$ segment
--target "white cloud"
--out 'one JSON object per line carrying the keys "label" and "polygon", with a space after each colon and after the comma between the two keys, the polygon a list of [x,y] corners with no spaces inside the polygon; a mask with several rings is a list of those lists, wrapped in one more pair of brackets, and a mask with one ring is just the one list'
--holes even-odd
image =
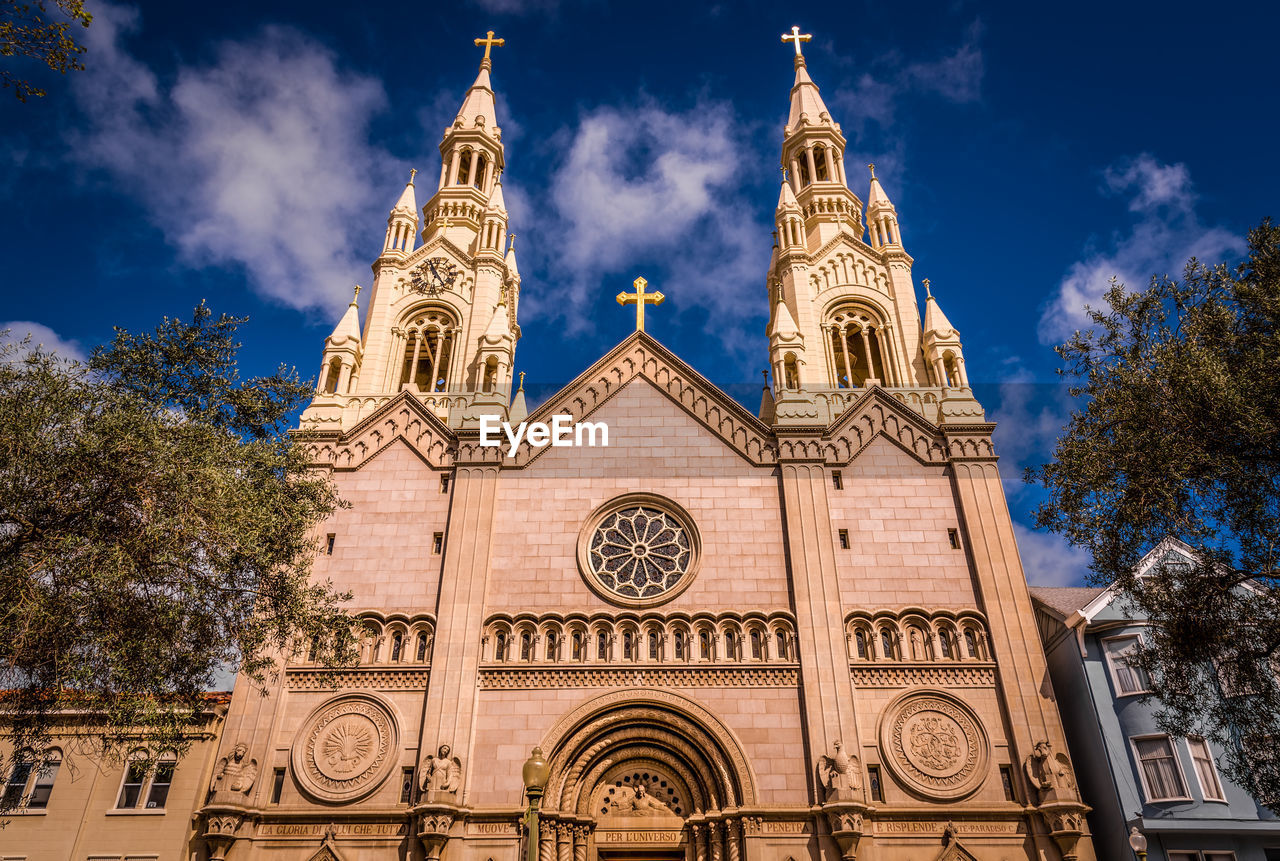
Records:
{"label": "white cloud", "polygon": [[1035,531],[1014,520],[1013,526],[1027,580],[1032,586],[1084,586],[1089,570],[1090,556],[1087,550],[1073,547],[1056,534]]}
{"label": "white cloud", "polygon": [[1038,330],[1042,343],[1059,343],[1090,324],[1084,306],[1100,307],[1113,276],[1131,289],[1143,289],[1152,275],[1179,273],[1187,259],[1193,256],[1211,264],[1244,250],[1244,239],[1223,228],[1203,225],[1195,211],[1197,197],[1185,164],[1163,164],[1147,153],[1112,166],[1103,173],[1104,193],[1129,196],[1128,210],[1138,216],[1128,235],[1114,235],[1107,250],[1094,252],[1069,266],[1056,295],[1044,309]]}
{"label": "white cloud", "polygon": [[475,5],[492,14],[507,15],[520,15],[553,12],[559,7],[559,0],[471,0]]}
{"label": "white cloud", "polygon": [[[750,219],[751,203],[742,197],[743,177],[758,169],[728,103],[703,101],[686,111],[670,111],[649,102],[627,109],[606,105],[584,113],[574,128],[562,131],[564,157],[552,175],[548,196],[549,219],[539,225],[541,256],[549,282],[555,284],[554,298],[529,292],[524,300],[532,313],[549,318],[563,317],[572,329],[586,329],[592,293],[606,283],[627,287],[640,272],[635,267],[658,256],[667,261],[670,284],[654,284],[683,307],[698,306],[711,312],[726,343],[733,339],[732,328],[761,311],[756,303],[742,301],[742,292],[762,282],[768,259],[768,226]],[[518,194],[513,203],[513,224],[516,209],[527,209],[527,202]]]}
{"label": "white cloud", "polygon": [[0,343],[20,344],[27,337],[31,347],[41,346],[46,352],[56,353],[63,358],[83,362],[87,360],[87,355],[79,342],[73,339],[65,339],[52,329],[42,324],[30,321],[0,322]]}
{"label": "white cloud", "polygon": [[332,52],[297,31],[272,26],[246,41],[222,43],[210,65],[180,67],[168,87],[124,48],[123,39],[140,28],[137,10],[100,2],[94,10],[94,26],[87,31],[86,70],[73,78],[77,101],[88,119],[87,130],[70,141],[73,154],[86,165],[106,171],[123,190],[138,197],[188,265],[241,266],[256,292],[289,307],[337,310],[347,299],[352,281],[366,276],[385,213],[394,199],[394,182],[408,167],[369,143],[369,123],[388,103],[380,81],[339,69]]}

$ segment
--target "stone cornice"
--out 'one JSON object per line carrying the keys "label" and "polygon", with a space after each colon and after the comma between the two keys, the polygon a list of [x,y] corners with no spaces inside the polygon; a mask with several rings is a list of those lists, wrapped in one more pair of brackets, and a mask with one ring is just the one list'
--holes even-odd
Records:
{"label": "stone cornice", "polygon": [[345,434],[324,433],[321,439],[306,440],[307,450],[314,464],[340,470],[358,469],[400,438],[430,467],[447,470],[453,466],[457,447],[457,439],[454,433],[417,399],[407,392],[401,392]]}

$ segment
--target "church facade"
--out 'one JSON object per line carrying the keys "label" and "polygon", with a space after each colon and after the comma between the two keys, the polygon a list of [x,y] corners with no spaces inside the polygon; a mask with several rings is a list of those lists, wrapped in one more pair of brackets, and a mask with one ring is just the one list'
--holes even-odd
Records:
{"label": "church facade", "polygon": [[[299,652],[266,697],[241,684],[230,704],[189,845],[200,860],[512,861],[531,849],[541,861],[742,861],[1095,858],[996,465],[991,425],[969,387],[959,336],[927,289],[922,311],[895,209],[877,179],[853,183],[840,127],[827,110],[793,32],[795,77],[783,139],[775,247],[759,302],[768,303],[771,386],[752,415],[640,328],[530,414],[513,378],[521,285],[500,181],[505,159],[491,81],[490,32],[480,72],[440,145],[441,164],[428,200],[419,207],[414,176],[392,209],[363,324],[354,301],[326,343],[316,397],[301,419],[317,468],[328,471],[350,504],[325,526],[316,574],[354,593],[352,609],[366,629],[360,665],[329,677]],[[486,418],[607,426],[607,445],[484,445]],[[538,747],[549,769],[534,828],[528,826],[522,767]],[[642,285],[627,301],[647,305]]]}

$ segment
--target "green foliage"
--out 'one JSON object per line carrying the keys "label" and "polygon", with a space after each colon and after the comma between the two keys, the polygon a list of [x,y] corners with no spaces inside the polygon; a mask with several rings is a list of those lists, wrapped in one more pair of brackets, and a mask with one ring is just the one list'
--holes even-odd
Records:
{"label": "green foliage", "polygon": [[[86,28],[90,25],[93,16],[84,10],[84,0],[34,0],[30,3],[20,0],[0,0],[0,57],[22,56],[40,60],[50,68],[64,74],[67,70],[84,70],[78,58],[85,50],[70,34],[71,24],[77,23]],[[27,80],[15,77],[9,69],[0,69],[0,78],[3,88],[13,88],[17,98],[24,103],[29,96],[43,97],[47,92],[34,86]],[[65,20],[48,20],[50,6],[54,6]]]}
{"label": "green foliage", "polygon": [[[1028,472],[1028,479],[1048,489],[1048,501],[1037,511],[1037,523],[1092,551],[1095,582],[1115,582],[1152,626],[1140,660],[1150,676],[1165,730],[1214,738],[1229,752],[1226,771],[1272,809],[1280,809],[1280,462],[1280,230],[1267,219],[1249,234],[1249,258],[1235,269],[1189,261],[1181,281],[1157,276],[1143,292],[1129,292],[1114,282],[1106,296],[1107,310],[1091,309],[1092,330],[1078,333],[1059,349],[1080,404],[1058,442],[1053,463]],[[1158,564],[1143,578],[1134,575],[1142,555],[1171,535],[1191,547],[1194,564]]]}
{"label": "green foliage", "polygon": [[291,369],[280,368],[273,376],[241,380],[236,369],[238,319],[213,315],[201,304],[190,322],[168,319],[152,334],[135,335],[118,329],[114,342],[95,351],[87,366],[24,345],[0,347],[0,681],[13,749],[42,749],[51,728],[68,729],[67,711],[87,715],[82,730],[113,750],[144,737],[149,748],[181,750],[205,720],[206,694],[219,675],[235,670],[262,687],[297,642],[316,643],[318,661],[334,667],[354,662],[357,649],[350,618],[339,605],[350,596],[310,579],[312,561],[319,552],[317,528],[342,504],[327,476],[311,469],[301,443],[286,430],[291,417],[313,392]]}

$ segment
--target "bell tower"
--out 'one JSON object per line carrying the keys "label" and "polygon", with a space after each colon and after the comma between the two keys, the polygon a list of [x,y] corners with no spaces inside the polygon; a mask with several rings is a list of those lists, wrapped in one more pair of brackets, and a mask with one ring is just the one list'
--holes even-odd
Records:
{"label": "bell tower", "polygon": [[847,142],[808,71],[801,45],[812,38],[795,27],[781,39],[794,45],[794,78],[781,152],[783,179],[775,212],[775,245],[768,274],[770,367],[773,373],[773,421],[833,420],[868,387],[880,386],[934,421],[949,413],[941,404],[965,401],[962,411],[970,420],[981,413],[968,388],[958,336],[932,297],[923,327],[912,277],[913,260],[903,245],[897,212],[871,166],[866,206],[850,185],[844,158]]}
{"label": "bell tower", "polygon": [[327,342],[317,394],[301,418],[304,429],[345,430],[401,392],[408,392],[452,426],[460,425],[480,401],[486,413],[503,412],[509,403],[515,347],[520,335],[517,317],[520,283],[514,248],[508,241],[508,215],[500,183],[505,157],[491,80],[492,49],[505,43],[491,31],[474,43],[485,48],[479,72],[439,145],[440,163],[437,187],[418,213],[414,172],[389,214],[382,252],[372,265],[374,278],[362,332],[354,300]]}

